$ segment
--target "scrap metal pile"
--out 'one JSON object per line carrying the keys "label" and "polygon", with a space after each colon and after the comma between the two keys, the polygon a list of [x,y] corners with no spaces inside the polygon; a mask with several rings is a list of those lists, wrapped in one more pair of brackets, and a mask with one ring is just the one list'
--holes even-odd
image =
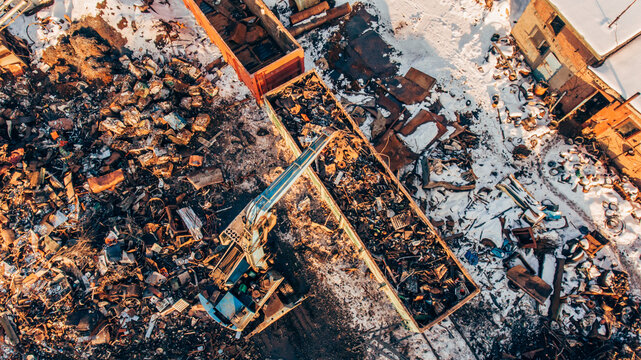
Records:
{"label": "scrap metal pile", "polygon": [[[213,80],[195,66],[177,58],[161,65],[148,58],[133,60],[124,55],[110,65],[111,83],[85,82],[74,68],[62,62],[53,65],[52,78],[34,70],[19,79],[2,78],[0,98],[0,121],[2,125],[0,153],[2,187],[0,191],[2,254],[0,261],[0,358],[22,358],[28,354],[40,358],[169,358],[188,354],[188,358],[257,358],[252,348],[239,341],[231,344],[231,334],[210,320],[196,298],[201,291],[215,288],[209,273],[218,256],[212,236],[220,230],[221,219],[217,216],[226,199],[211,187],[223,182],[222,171],[207,167],[215,158],[209,152],[220,126],[206,114],[221,113]],[[73,37],[90,37],[102,44],[96,33],[86,31]]]}
{"label": "scrap metal pile", "polygon": [[405,306],[421,327],[428,325],[461,302],[477,289],[472,283],[444,244],[421,217],[417,216],[419,210],[413,206],[396,179],[389,175],[364,138],[360,136],[328,90],[319,80],[315,73],[311,73],[272,95],[268,96],[268,100],[287,129],[303,148],[308,141],[305,131],[306,125],[331,126],[345,131],[345,136],[340,136],[327,146],[318,161],[318,175],[373,256],[378,266],[387,277]]}
{"label": "scrap metal pile", "polygon": [[[628,274],[615,270],[607,270],[595,265],[593,261],[587,260],[577,265],[576,274],[577,286],[567,293],[566,304],[562,310],[568,318],[566,325],[567,336],[576,340],[587,339],[584,349],[593,349],[603,346],[614,349],[608,349],[610,353],[619,349],[619,357],[624,358],[623,354],[630,351],[631,347],[635,351],[639,351],[639,337],[641,333],[641,315],[639,311],[639,302],[630,296]],[[620,344],[628,344],[621,348]]]}

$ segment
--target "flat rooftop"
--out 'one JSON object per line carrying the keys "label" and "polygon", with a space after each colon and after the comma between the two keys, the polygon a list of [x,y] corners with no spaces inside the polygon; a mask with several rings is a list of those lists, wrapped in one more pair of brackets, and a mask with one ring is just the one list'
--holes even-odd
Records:
{"label": "flat rooftop", "polygon": [[[623,98],[628,99],[641,90],[641,76],[639,76],[641,52],[641,37],[637,37],[627,45],[606,59],[602,66],[590,69],[613,89],[619,93]],[[638,97],[630,103],[637,111],[641,111],[641,97]],[[641,17],[639,22],[641,23]]]}
{"label": "flat rooftop", "polygon": [[[602,56],[606,55],[622,44],[633,38],[641,32],[641,1],[637,2],[633,0],[549,0],[552,5],[566,18],[592,49]],[[614,24],[611,23],[627,8],[628,8]]]}

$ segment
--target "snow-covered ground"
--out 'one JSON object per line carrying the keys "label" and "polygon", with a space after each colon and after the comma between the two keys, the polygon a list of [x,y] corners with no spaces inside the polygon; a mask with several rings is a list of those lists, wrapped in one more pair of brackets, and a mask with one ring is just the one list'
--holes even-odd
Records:
{"label": "snow-covered ground", "polygon": [[[57,44],[57,38],[68,29],[71,21],[77,21],[86,16],[98,15],[114,26],[127,41],[126,47],[133,52],[133,56],[147,54],[157,57],[162,55],[166,57],[181,56],[197,60],[205,65],[220,57],[220,52],[199,26],[192,14],[181,1],[157,1],[150,11],[142,12],[143,0],[56,0],[52,6],[44,9],[31,17],[18,17],[9,28],[13,33],[30,41],[35,60],[39,59],[45,47]],[[154,41],[157,36],[165,36],[167,27],[163,24],[169,24],[171,29],[170,33],[175,39],[167,42],[167,46],[158,49]]]}
{"label": "snow-covered ground", "polygon": [[[412,336],[400,342],[413,359],[470,359],[484,357],[497,337],[507,346],[514,319],[526,319],[547,314],[547,306],[538,307],[527,296],[509,289],[501,260],[484,250],[481,239],[499,237],[495,242],[501,242],[496,216],[506,217],[506,228],[517,227],[521,212],[510,199],[494,187],[506,176],[518,171],[525,173],[520,182],[540,201],[547,200],[557,205],[570,226],[563,228],[550,223],[545,235],[558,243],[557,256],[563,242],[579,235],[579,226],[601,230],[613,240],[613,244],[600,252],[594,262],[604,269],[622,268],[630,273],[633,293],[640,295],[641,260],[641,227],[632,215],[639,209],[633,204],[625,201],[608,186],[604,166],[586,157],[579,146],[566,144],[554,133],[547,130],[546,115],[535,128],[528,131],[504,121],[508,114],[534,112],[541,108],[522,102],[505,76],[496,81],[496,56],[488,54],[493,34],[508,35],[512,24],[525,7],[527,0],[495,1],[491,10],[474,0],[365,0],[369,11],[378,13],[379,23],[374,25],[385,41],[397,50],[391,59],[400,64],[400,74],[414,67],[436,78],[441,92],[435,92],[423,103],[407,107],[412,114],[438,100],[443,106],[441,114],[451,121],[460,113],[481,109],[471,130],[480,135],[481,147],[472,151],[474,173],[478,176],[476,189],[487,188],[492,191],[482,195],[475,192],[419,191],[415,198],[427,200],[427,214],[431,219],[442,220],[449,216],[456,221],[452,233],[464,232],[466,240],[452,247],[461,260],[469,249],[478,253],[481,261],[477,266],[465,265],[481,288],[481,294],[463,308],[486,309],[485,317],[478,322],[492,327],[476,330],[458,323],[465,319],[455,316],[431,329],[423,336]],[[156,1],[149,12],[140,12],[141,0],[57,0],[54,5],[31,17],[20,18],[10,27],[13,32],[31,41],[36,60],[68,27],[70,22],[87,15],[101,15],[111,24],[118,24],[125,17],[128,25],[120,31],[128,41],[127,47],[136,54],[150,53],[156,56],[181,56],[207,64],[220,57],[220,52],[209,40],[181,1]],[[313,42],[309,35],[300,40],[306,52],[306,69],[313,69],[316,60],[324,56],[317,39],[328,39],[337,26],[316,30]],[[596,175],[586,193],[576,175],[563,182],[548,164],[552,161],[572,171],[580,163],[584,172]],[[618,204],[618,216],[626,226],[620,233],[607,229],[604,202]],[[386,325],[390,321],[388,314],[353,311],[356,324]],[[242,99],[249,93],[243,84],[232,82],[218,85],[222,92]],[[524,143],[531,145],[536,138],[531,158],[517,162],[511,157],[514,146]],[[176,39],[158,50],[153,40],[165,32],[162,23],[169,23]],[[412,147],[421,148],[420,141],[429,142],[433,136],[431,129],[425,128],[411,137]],[[550,283],[554,265],[553,258],[547,257],[541,274]],[[567,270],[564,294],[572,290],[575,271],[571,265]],[[286,0],[271,0],[266,3],[286,14]],[[339,284],[354,281],[342,272],[327,281]],[[452,166],[445,170],[442,180],[451,181],[460,170]],[[366,96],[338,92],[339,96],[353,102],[362,101]],[[495,94],[500,96],[499,113],[490,105]],[[561,310],[566,318],[579,315],[566,307]],[[526,259],[538,269],[538,258],[530,256]],[[399,329],[398,338],[408,335]],[[222,71],[233,72],[228,65]],[[39,25],[46,18],[46,25]]]}
{"label": "snow-covered ground", "polygon": [[[428,332],[431,343],[446,343],[445,349],[431,348],[424,343],[417,345],[412,355],[421,358],[430,358],[435,355],[445,358],[460,358],[473,357],[472,350],[483,358],[483,341],[470,339],[481,334],[495,338],[502,336],[509,338],[510,328],[516,318],[534,319],[537,314],[546,316],[549,303],[537,307],[532,300],[508,288],[502,260],[492,255],[480,242],[487,237],[500,246],[503,238],[498,217],[505,217],[505,229],[528,226],[519,218],[522,212],[509,197],[494,188],[507,175],[520,172],[519,179],[537,200],[557,205],[567,223],[562,220],[546,222],[537,235],[558,246],[539,263],[539,259],[530,253],[525,254],[527,260],[548,283],[552,283],[556,256],[561,256],[561,249],[564,243],[581,235],[579,229],[599,230],[611,240],[611,245],[601,250],[593,260],[567,266],[561,296],[576,293],[578,268],[593,263],[603,271],[621,269],[630,273],[631,293],[639,295],[641,289],[639,251],[641,228],[634,216],[639,210],[638,204],[626,201],[611,188],[615,177],[602,164],[593,160],[581,146],[567,145],[559,135],[547,127],[550,120],[541,101],[527,101],[519,97],[518,85],[525,83],[527,88],[532,79],[520,77],[516,82],[509,81],[503,70],[496,70],[497,56],[489,52],[492,35],[508,36],[512,25],[527,5],[527,1],[495,1],[491,11],[475,0],[438,1],[370,0],[364,2],[369,12],[379,16],[379,22],[371,25],[396,51],[392,57],[400,66],[399,73],[404,74],[411,66],[436,78],[440,92],[435,92],[423,103],[406,107],[412,115],[438,100],[444,106],[440,113],[453,122],[457,114],[479,110],[471,130],[480,136],[481,146],[472,151],[473,169],[478,178],[474,192],[453,192],[441,190],[419,191],[414,197],[428,201],[426,214],[435,221],[452,217],[455,225],[450,233],[465,233],[465,239],[452,246],[461,260],[467,251],[477,252],[481,261],[477,266],[465,263],[482,290],[480,295],[465,307],[490,309],[493,326],[480,333],[466,333],[466,329],[446,321]],[[317,30],[315,34],[298,39],[306,52],[307,69],[314,67],[318,59],[325,56],[321,45],[337,30],[338,25]],[[423,149],[433,138],[433,131],[426,127],[404,139],[411,149]],[[345,82],[334,87],[340,98],[356,103],[369,99],[367,94],[341,91]],[[608,213],[624,224],[623,229],[606,227],[606,204],[615,203],[618,210]],[[512,150],[519,144],[526,144],[534,153],[527,159],[518,161],[512,159]],[[578,320],[583,316],[568,305],[562,305],[561,322],[568,327],[571,318]],[[538,119],[535,125],[527,129],[505,120],[509,117],[531,117]],[[456,182],[460,169],[455,165],[450,165],[437,180]],[[498,45],[507,57],[513,54],[513,47]],[[438,336],[440,326],[448,327],[448,337]],[[498,95],[500,100],[496,110],[491,104],[493,95]],[[271,1],[271,6],[283,10],[283,1]],[[329,72],[320,71],[327,83],[332,84]],[[467,336],[467,342],[459,336],[454,342],[451,338],[457,333]],[[363,124],[363,132],[368,135],[370,122]],[[482,194],[476,190],[488,188],[491,192]],[[563,167],[566,175],[557,172],[559,166]],[[634,189],[626,182],[625,187],[634,193]],[[414,165],[409,165],[404,171],[412,171]]]}

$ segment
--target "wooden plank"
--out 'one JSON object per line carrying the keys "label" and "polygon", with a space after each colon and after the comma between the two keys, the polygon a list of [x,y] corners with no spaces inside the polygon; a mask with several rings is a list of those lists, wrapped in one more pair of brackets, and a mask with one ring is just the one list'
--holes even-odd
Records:
{"label": "wooden plank", "polygon": [[560,307],[561,302],[560,301],[562,281],[564,273],[565,258],[557,258],[554,282],[553,284],[554,290],[551,301],[551,304],[548,311],[548,317],[552,320],[557,320],[558,318]]}
{"label": "wooden plank", "polygon": [[521,289],[541,304],[543,305],[552,292],[552,287],[536,275],[531,275],[522,265],[518,265],[513,267],[507,271],[507,277]]}

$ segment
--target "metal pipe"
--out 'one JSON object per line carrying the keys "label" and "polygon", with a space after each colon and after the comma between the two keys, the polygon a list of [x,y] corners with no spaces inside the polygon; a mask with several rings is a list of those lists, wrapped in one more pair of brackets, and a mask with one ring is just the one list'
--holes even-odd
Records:
{"label": "metal pipe", "polygon": [[0,12],[1,12],[8,8],[13,2],[13,0],[5,0],[0,7]]}
{"label": "metal pipe", "polygon": [[22,0],[20,3],[15,6],[3,16],[0,19],[0,26],[4,24],[6,22],[19,11],[27,5],[29,4],[26,0]]}
{"label": "metal pipe", "polygon": [[564,91],[557,101],[554,104],[551,108],[550,107],[549,113],[553,113],[552,112],[555,108],[560,102],[567,93],[567,91]]}

